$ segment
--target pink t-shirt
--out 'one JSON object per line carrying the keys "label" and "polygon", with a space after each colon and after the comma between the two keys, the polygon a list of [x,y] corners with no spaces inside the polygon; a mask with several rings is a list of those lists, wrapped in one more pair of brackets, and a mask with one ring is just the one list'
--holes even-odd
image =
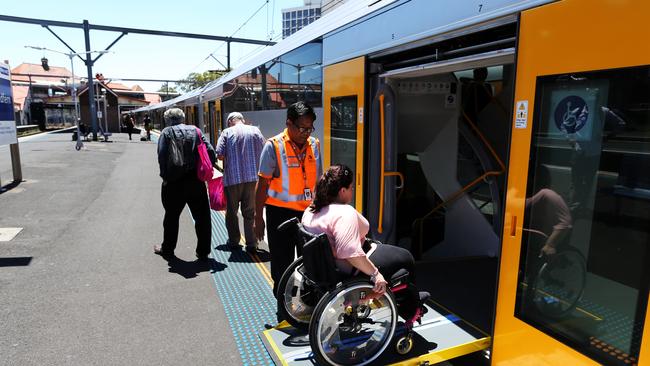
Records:
{"label": "pink t-shirt", "polygon": [[328,238],[339,269],[350,273],[354,269],[345,259],[364,256],[366,255],[362,248],[366,235],[369,230],[369,222],[352,206],[345,204],[331,204],[321,209],[318,213],[314,213],[308,208],[304,213],[302,219],[302,223],[305,229],[310,232],[316,234],[325,233]]}

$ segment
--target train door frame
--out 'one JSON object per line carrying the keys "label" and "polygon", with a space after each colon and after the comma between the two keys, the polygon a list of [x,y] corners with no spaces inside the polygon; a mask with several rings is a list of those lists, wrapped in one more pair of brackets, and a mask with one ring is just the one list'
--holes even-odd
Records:
{"label": "train door frame", "polygon": [[[340,139],[345,140],[355,135],[356,143],[354,166],[349,166],[356,174],[355,182],[356,186],[354,204],[358,211],[362,211],[364,200],[364,135],[365,77],[366,60],[365,56],[324,67],[323,82],[325,86],[323,94],[323,132],[324,140],[322,144],[324,166],[328,167],[332,163],[337,163],[341,161],[332,161],[332,146],[333,132],[341,134]],[[356,128],[338,129],[332,132],[332,125],[333,121],[332,108],[333,103],[338,103],[339,110],[350,107],[351,102],[355,102],[354,115],[348,113],[348,117],[353,117]],[[350,120],[344,122],[345,116],[337,119],[342,126],[351,125]],[[337,152],[345,148],[345,144],[341,141],[336,148]]]}
{"label": "train door frame", "polygon": [[[397,132],[396,119],[397,108],[394,93],[383,87],[387,78],[395,78],[399,75],[412,75],[416,76],[444,74],[481,67],[510,65],[511,69],[515,63],[514,38],[508,38],[507,42],[501,42],[502,48],[482,48],[483,43],[472,49],[478,49],[474,53],[446,60],[429,62],[418,61],[408,64],[398,57],[408,57],[408,51],[397,50],[395,57],[389,60],[401,66],[386,70],[381,62],[384,55],[375,57],[370,54],[367,69],[369,75],[367,81],[368,93],[366,139],[366,167],[367,177],[365,186],[366,194],[365,212],[370,222],[373,237],[392,244],[390,223],[396,220],[397,188],[404,185],[404,179],[397,170],[397,158],[390,154],[390,149],[395,149]],[[498,243],[494,253],[497,258],[492,258],[490,266],[485,269],[495,276],[488,276],[493,290],[498,283],[498,252],[501,247],[501,238],[497,237]],[[508,17],[507,22],[502,19],[494,23],[493,28],[504,29],[508,27],[509,34],[515,34],[517,17]],[[509,124],[512,99],[512,89],[509,89],[507,96],[506,114],[503,118],[507,135],[504,141],[509,141],[510,128]],[[491,310],[486,319],[487,327],[493,322],[496,301],[495,292],[490,291]],[[483,31],[491,29],[482,25],[476,32]],[[489,33],[484,40],[486,45],[490,42]],[[481,332],[488,331],[488,328],[483,329],[475,328]],[[495,236],[500,236],[502,232],[498,229]],[[507,159],[508,152],[506,148],[504,159]],[[382,96],[383,103],[376,103]],[[509,82],[514,85],[514,80],[510,77]],[[483,348],[474,348],[472,352]],[[466,34],[471,32],[463,30]],[[383,210],[383,215],[378,214]]]}
{"label": "train door frame", "polygon": [[[602,1],[592,2],[577,0],[568,0],[547,5],[522,12],[519,32],[515,95],[515,105],[520,107],[524,113],[513,117],[510,156],[502,247],[492,359],[494,365],[505,365],[529,363],[542,364],[593,365],[604,362],[579,352],[575,344],[564,343],[516,316],[516,304],[518,281],[518,273],[522,259],[524,205],[529,181],[531,148],[536,114],[537,88],[540,77],[556,75],[576,74],[590,71],[619,69],[650,64],[650,49],[639,47],[638,40],[650,38],[650,33],[643,15],[650,13],[650,4],[641,2],[627,3]],[[640,347],[639,365],[650,365],[650,309],[650,303],[646,302],[646,312]],[[566,40],[567,35],[580,42],[580,47],[575,47]],[[640,289],[640,296],[648,296]],[[606,45],[607,53],[601,52]]]}

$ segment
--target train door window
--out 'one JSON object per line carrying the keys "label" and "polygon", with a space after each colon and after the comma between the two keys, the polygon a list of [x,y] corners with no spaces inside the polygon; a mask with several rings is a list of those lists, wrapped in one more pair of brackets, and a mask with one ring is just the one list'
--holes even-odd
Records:
{"label": "train door window", "polygon": [[[356,154],[357,146],[357,96],[347,96],[345,97],[331,98],[331,160],[332,164],[344,164],[355,170],[357,158]],[[352,205],[356,204],[353,199]]]}
{"label": "train door window", "polygon": [[538,78],[530,164],[516,310],[517,317],[601,363],[616,365],[636,364],[639,354],[647,301],[650,269],[650,108],[650,66],[639,67]]}

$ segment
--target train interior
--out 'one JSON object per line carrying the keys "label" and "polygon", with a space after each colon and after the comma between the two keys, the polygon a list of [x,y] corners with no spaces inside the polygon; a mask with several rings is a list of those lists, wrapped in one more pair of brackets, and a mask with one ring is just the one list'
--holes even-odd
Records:
{"label": "train interior", "polygon": [[418,263],[418,285],[431,293],[434,301],[476,327],[488,335],[492,333],[500,242],[508,145],[510,134],[510,112],[513,97],[514,69],[512,64],[476,67],[413,77],[387,77],[382,87],[391,91],[394,121],[386,120],[395,136],[392,156],[396,170],[404,177],[401,187],[396,183],[395,187],[394,224],[390,240],[412,252]]}

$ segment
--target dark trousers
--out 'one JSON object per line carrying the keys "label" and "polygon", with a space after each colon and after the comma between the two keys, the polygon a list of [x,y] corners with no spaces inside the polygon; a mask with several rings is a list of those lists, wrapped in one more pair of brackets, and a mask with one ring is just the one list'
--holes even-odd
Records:
{"label": "dark trousers", "polygon": [[410,284],[405,289],[395,293],[398,306],[398,313],[406,320],[411,318],[420,304],[418,290],[415,286],[415,262],[411,253],[407,250],[403,248],[386,244],[379,244],[374,252],[369,256],[369,260],[377,267],[384,278],[390,283],[392,277],[399,269],[404,269],[408,271]]}
{"label": "dark trousers", "polygon": [[390,281],[391,277],[400,269],[406,269],[409,273],[409,280],[415,285],[415,262],[411,252],[401,247],[385,244],[378,244],[374,252],[369,256],[369,260],[376,266],[387,281]]}
{"label": "dark trousers", "polygon": [[238,218],[238,211],[241,203],[241,210],[243,219],[244,233],[247,247],[255,247],[257,242],[253,229],[255,210],[255,194],[256,182],[247,182],[224,187],[224,191],[227,204],[225,218],[229,244],[232,245],[239,243],[241,237]]}
{"label": "dark trousers", "polygon": [[300,220],[304,212],[270,205],[266,205],[266,226],[269,248],[271,256],[271,274],[273,281],[273,294],[277,296],[277,286],[284,272],[291,264],[295,259],[294,252],[297,247],[298,256],[301,256],[302,249],[302,245],[297,242],[295,236],[284,233],[278,231],[277,227],[281,224],[290,219],[295,217]]}
{"label": "dark trousers", "polygon": [[194,174],[190,174],[180,180],[175,182],[163,182],[161,192],[162,203],[165,210],[163,225],[164,233],[164,237],[162,245],[162,252],[170,254],[174,252],[177,242],[179,227],[179,218],[186,204],[188,205],[195,222],[195,228],[197,239],[196,254],[199,256],[205,256],[209,254],[211,250],[211,221],[208,194],[205,183],[198,180]]}

